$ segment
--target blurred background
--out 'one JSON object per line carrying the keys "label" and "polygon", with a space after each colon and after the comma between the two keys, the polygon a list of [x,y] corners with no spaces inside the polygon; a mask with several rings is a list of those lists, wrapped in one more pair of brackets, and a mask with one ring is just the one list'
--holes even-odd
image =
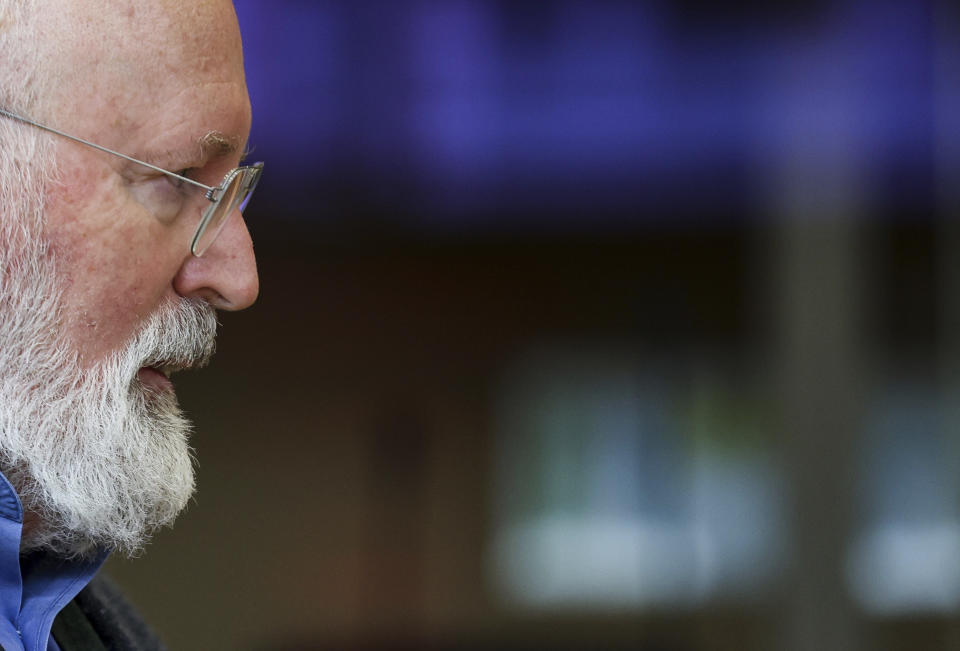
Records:
{"label": "blurred background", "polygon": [[109,569],[174,649],[312,650],[387,649],[901,650],[960,648],[960,269],[960,11],[950,2],[784,2],[758,6],[701,2],[425,0],[237,0],[254,114],[252,159],[267,161],[266,174],[246,217],[257,246],[262,286],[260,302],[245,314],[223,314],[218,356],[209,370],[177,379],[182,403],[195,420],[200,492],[188,512],[135,562],[111,560]]}

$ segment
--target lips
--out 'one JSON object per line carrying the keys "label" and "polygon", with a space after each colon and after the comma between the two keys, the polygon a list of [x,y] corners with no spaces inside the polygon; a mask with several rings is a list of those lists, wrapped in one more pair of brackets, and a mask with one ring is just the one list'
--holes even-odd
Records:
{"label": "lips", "polygon": [[141,384],[147,388],[157,391],[172,391],[173,385],[169,378],[169,373],[165,371],[163,367],[142,367],[138,370],[137,377]]}
{"label": "lips", "polygon": [[138,371],[138,377],[145,385],[167,388],[173,387],[170,378],[173,374],[184,370],[188,370],[197,366],[192,360],[176,361],[163,360],[163,361],[148,360]]}

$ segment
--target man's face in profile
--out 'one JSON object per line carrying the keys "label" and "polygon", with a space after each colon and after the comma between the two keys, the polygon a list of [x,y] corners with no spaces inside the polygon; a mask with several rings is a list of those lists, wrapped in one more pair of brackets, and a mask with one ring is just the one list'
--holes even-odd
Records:
{"label": "man's face in profile", "polygon": [[[7,270],[0,297],[0,359],[7,374],[0,382],[0,447],[5,471],[31,514],[25,533],[26,545],[75,554],[106,546],[138,547],[152,528],[170,522],[186,503],[194,487],[186,422],[180,413],[168,373],[202,364],[212,352],[216,325],[215,309],[244,309],[256,299],[258,284],[251,242],[241,217],[236,213],[204,257],[193,257],[188,246],[205,203],[201,190],[181,186],[165,175],[67,140],[52,138],[48,143],[52,170],[37,170],[16,199],[25,226],[30,212],[43,214],[36,228],[22,227],[2,245]],[[230,0],[172,1],[123,0],[107,3],[80,0],[45,0],[37,18],[48,41],[38,87],[39,119],[68,132],[212,186],[240,162],[249,129],[250,116],[236,20]]]}

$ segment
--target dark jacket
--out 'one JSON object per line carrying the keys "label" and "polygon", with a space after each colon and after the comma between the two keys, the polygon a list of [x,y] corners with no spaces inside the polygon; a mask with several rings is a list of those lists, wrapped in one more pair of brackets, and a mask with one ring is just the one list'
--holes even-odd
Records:
{"label": "dark jacket", "polygon": [[113,583],[105,577],[98,576],[59,613],[53,624],[52,635],[63,651],[159,651],[166,649]]}

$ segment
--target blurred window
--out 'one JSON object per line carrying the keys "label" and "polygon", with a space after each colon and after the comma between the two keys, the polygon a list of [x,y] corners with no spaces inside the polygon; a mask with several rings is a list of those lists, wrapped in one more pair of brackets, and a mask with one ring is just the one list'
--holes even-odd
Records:
{"label": "blurred window", "polygon": [[630,350],[581,352],[551,346],[530,354],[509,370],[503,383],[498,418],[495,500],[495,531],[490,560],[491,579],[504,599],[532,607],[574,607],[591,608],[695,605],[711,599],[755,598],[763,593],[777,573],[782,536],[781,501],[777,474],[758,428],[763,419],[754,407],[705,373],[679,379],[676,371],[644,365]]}

